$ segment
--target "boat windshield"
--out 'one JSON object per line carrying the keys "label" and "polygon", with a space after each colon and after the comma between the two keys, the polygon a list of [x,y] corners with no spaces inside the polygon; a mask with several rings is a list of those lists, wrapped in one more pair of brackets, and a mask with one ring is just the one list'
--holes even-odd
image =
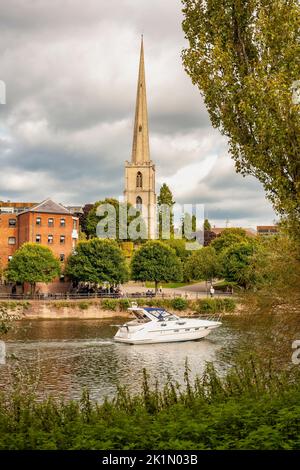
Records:
{"label": "boat windshield", "polygon": [[166,311],[162,309],[156,308],[145,308],[145,310],[153,316],[160,321],[166,321],[175,320],[179,318],[177,316]]}
{"label": "boat windshield", "polygon": [[139,323],[142,323],[151,321],[143,311],[139,310],[132,310],[132,312]]}

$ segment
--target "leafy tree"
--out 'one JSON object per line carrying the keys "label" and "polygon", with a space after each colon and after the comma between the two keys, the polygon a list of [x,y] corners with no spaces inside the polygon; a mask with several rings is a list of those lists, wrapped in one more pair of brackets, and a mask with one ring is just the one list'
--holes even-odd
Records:
{"label": "leafy tree", "polygon": [[87,221],[89,212],[91,211],[94,205],[92,204],[85,204],[84,208],[83,206],[83,210],[82,214],[79,215],[79,224],[81,232],[87,236],[89,235],[87,228]]}
{"label": "leafy tree", "polygon": [[27,282],[31,287],[31,293],[35,293],[36,282],[43,282],[48,283],[59,276],[61,272],[60,262],[53,254],[49,248],[35,243],[25,243],[16,251],[7,268],[6,272],[6,276],[9,281],[19,282],[23,284]]}
{"label": "leafy tree", "polygon": [[164,243],[159,241],[148,241],[137,250],[133,256],[131,263],[132,278],[137,281],[153,281],[155,284],[155,289],[157,292],[158,282],[179,281],[182,279],[182,265],[179,258],[176,255],[175,251]]}
{"label": "leafy tree", "polygon": [[[105,219],[109,220],[107,225],[108,229],[111,221],[116,228],[115,237],[116,240],[130,240],[130,237],[128,233],[128,229],[129,225],[133,222],[133,220],[140,216],[140,212],[137,211],[135,215],[128,215],[129,210],[132,208],[132,205],[128,203],[122,203],[115,199],[111,198],[106,198],[105,200],[96,202],[88,214],[86,224],[86,229],[89,237],[97,237],[97,225],[101,220]],[[119,223],[120,208],[127,212],[127,238],[123,238],[123,234],[121,237]],[[100,216],[97,215],[97,210],[99,206],[105,204],[109,204],[114,207],[115,211],[115,217],[107,216],[107,214]],[[147,233],[143,219],[140,226],[137,230],[142,234],[143,232]]]}
{"label": "leafy tree", "polygon": [[256,287],[260,290],[264,297],[269,297],[273,300],[275,295],[277,299],[281,297],[286,304],[287,301],[292,303],[292,309],[297,309],[297,303],[300,280],[300,255],[299,246],[289,237],[282,233],[277,236],[267,237],[260,239],[259,249],[255,251],[254,255],[251,260],[252,268],[255,272],[257,277]]}
{"label": "leafy tree", "polygon": [[217,254],[215,250],[212,246],[207,246],[209,247],[204,247],[192,253],[185,265],[185,276],[187,279],[200,280],[211,281],[215,278],[219,276],[220,272],[220,267],[219,260]]}
{"label": "leafy tree", "polygon": [[227,228],[222,231],[220,235],[212,241],[210,246],[211,246],[215,249],[218,254],[225,249],[237,243],[250,240],[250,237],[247,236],[246,231],[240,228]]}
{"label": "leafy tree", "polygon": [[65,273],[72,279],[79,281],[97,283],[108,282],[112,284],[125,282],[128,278],[128,270],[124,255],[116,242],[112,240],[94,238],[90,240],[79,242],[76,248],[76,252],[68,258]]}
{"label": "leafy tree", "polygon": [[169,232],[171,237],[174,235],[174,225],[173,221],[174,217],[172,208],[175,203],[172,193],[169,187],[165,183],[161,186],[159,195],[157,199],[158,208],[159,212],[159,239],[165,238],[169,238]]}
{"label": "leafy tree", "polygon": [[250,243],[245,241],[243,242],[234,244],[223,251],[221,255],[221,259],[222,273],[225,279],[230,282],[234,282],[245,289],[249,289],[259,283],[258,275],[254,261],[256,253],[258,249],[258,244]]}
{"label": "leafy tree", "polygon": [[171,247],[175,252],[178,258],[183,262],[190,256],[192,252],[191,251],[186,249],[186,241],[182,239],[178,239],[172,238],[172,239],[164,241],[164,243]]}
{"label": "leafy tree", "polygon": [[184,10],[183,29],[190,45],[183,53],[183,61],[185,69],[203,96],[213,125],[229,138],[230,151],[236,165],[236,170],[244,175],[251,174],[260,180],[275,209],[293,223],[294,233],[300,233],[300,118],[299,105],[293,98],[293,87],[300,76],[300,55],[299,27],[300,7],[299,0],[228,0],[183,0]]}
{"label": "leafy tree", "polygon": [[207,218],[204,220],[203,229],[207,231],[211,231],[211,225],[208,219]]}

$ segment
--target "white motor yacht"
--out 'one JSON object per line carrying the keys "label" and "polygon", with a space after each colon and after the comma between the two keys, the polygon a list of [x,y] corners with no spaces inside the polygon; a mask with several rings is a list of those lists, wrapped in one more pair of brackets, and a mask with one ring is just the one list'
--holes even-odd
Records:
{"label": "white motor yacht", "polygon": [[128,309],[136,318],[122,325],[118,325],[119,329],[114,338],[115,341],[132,344],[142,344],[168,342],[174,342],[198,340],[208,335],[214,329],[220,326],[222,322],[216,321],[206,320],[198,318],[183,318],[160,308],[139,307],[135,305]]}

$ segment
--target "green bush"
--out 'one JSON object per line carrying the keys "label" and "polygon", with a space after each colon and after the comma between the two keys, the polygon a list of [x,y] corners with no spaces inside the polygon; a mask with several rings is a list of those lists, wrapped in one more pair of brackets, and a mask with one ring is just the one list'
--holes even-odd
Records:
{"label": "green bush", "polygon": [[208,313],[215,314],[213,313],[234,312],[236,305],[234,299],[230,298],[215,298],[211,299],[210,297],[206,299],[200,299],[193,304],[193,309],[198,313]]}
{"label": "green bush", "polygon": [[153,298],[151,299],[143,299],[143,304],[141,305],[146,305],[150,307],[156,307],[166,309],[171,308],[171,300],[169,299]]}
{"label": "green bush", "polygon": [[196,311],[200,313],[215,313],[216,311],[216,304],[215,299],[201,299],[196,302]]}
{"label": "green bush", "polygon": [[224,306],[224,310],[227,312],[234,312],[236,307],[236,303],[234,299],[230,298],[224,298],[223,301]]}
{"label": "green bush", "polygon": [[119,299],[118,302],[118,304],[120,311],[126,311],[130,306],[131,308],[131,303],[129,299]]}
{"label": "green bush", "polygon": [[27,310],[31,305],[29,301],[1,301],[0,304],[0,306],[8,309],[14,311],[14,310],[18,310],[21,308],[23,308],[25,310]]}
{"label": "green bush", "polygon": [[87,310],[91,304],[90,302],[86,302],[82,301],[78,303],[78,305],[79,309],[83,310]]}
{"label": "green bush", "polygon": [[119,302],[115,299],[104,299],[101,301],[101,305],[104,310],[107,310],[116,311],[118,303]]}
{"label": "green bush", "polygon": [[179,297],[171,300],[171,307],[175,310],[177,310],[181,311],[187,309],[189,306],[189,301],[183,298]]}
{"label": "green bush", "polygon": [[50,304],[54,306],[54,308],[58,309],[72,307],[72,306],[75,307],[75,302],[65,301],[56,301]]}

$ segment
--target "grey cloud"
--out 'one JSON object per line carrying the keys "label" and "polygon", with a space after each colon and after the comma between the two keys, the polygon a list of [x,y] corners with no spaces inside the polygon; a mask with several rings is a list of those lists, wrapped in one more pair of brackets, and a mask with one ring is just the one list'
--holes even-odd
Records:
{"label": "grey cloud", "polygon": [[[27,0],[11,0],[1,6],[0,31],[1,79],[7,83],[7,106],[0,106],[0,158],[2,175],[9,173],[9,178],[0,178],[0,199],[31,199],[36,201],[51,196],[65,203],[86,203],[109,196],[119,196],[123,193],[124,161],[130,159],[137,76],[140,32],[145,34],[145,54],[150,133],[151,154],[160,180],[171,176],[184,167],[213,155],[226,155],[226,144],[218,132],[212,128],[202,98],[182,68],[180,55],[185,42],[181,26],[181,0],[153,0],[147,3],[136,0],[64,0],[41,0],[34,2]],[[273,214],[258,183],[235,174],[233,166],[224,164],[224,159],[229,156],[223,158],[203,181],[199,174],[199,184],[186,193],[184,202],[205,202],[208,210],[217,219],[228,217],[238,220],[258,217],[270,219]]]}

